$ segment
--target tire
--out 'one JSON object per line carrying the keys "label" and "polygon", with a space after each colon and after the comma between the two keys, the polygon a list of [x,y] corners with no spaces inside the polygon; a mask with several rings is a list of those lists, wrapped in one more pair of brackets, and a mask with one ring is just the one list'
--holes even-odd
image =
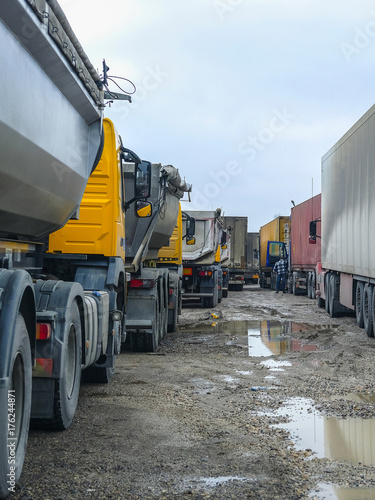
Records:
{"label": "tire", "polygon": [[[32,379],[31,370],[31,353],[29,337],[23,316],[19,313],[16,320],[14,335],[13,351],[11,357],[11,376],[2,392],[2,398],[0,412],[1,417],[0,424],[0,444],[2,452],[0,454],[0,497],[3,498],[9,494],[9,488],[13,486],[13,480],[15,484],[20,476],[25,458],[29,427],[31,407],[31,383]],[[14,438],[14,449],[10,446]],[[14,395],[14,407],[12,403],[13,399],[10,395]],[[8,427],[9,424],[15,427]],[[15,434],[10,436],[11,432]],[[8,450],[7,454],[4,450]]]}
{"label": "tire", "polygon": [[373,310],[372,306],[373,290],[373,286],[368,284],[364,285],[363,300],[363,310],[364,328],[366,333],[368,337],[374,337],[373,326]]}
{"label": "tire", "polygon": [[357,325],[361,328],[365,327],[364,326],[364,322],[363,305],[364,285],[362,282],[358,281],[356,287],[355,305],[356,313],[356,317]]}
{"label": "tire", "polygon": [[223,289],[222,293],[222,297],[225,298],[229,297],[228,296],[228,291],[227,289]]}
{"label": "tire", "polygon": [[325,277],[325,287],[324,285],[325,293],[325,309],[328,314],[330,314],[330,298],[329,294],[330,290],[329,289],[329,285],[331,273],[327,273]]}
{"label": "tire", "polygon": [[293,279],[292,292],[294,296],[295,294],[295,296],[299,294],[299,293],[296,286],[296,277],[293,273]]}
{"label": "tire", "polygon": [[335,295],[336,277],[333,273],[330,277],[329,282],[329,316],[333,318],[338,316],[338,314],[337,310],[335,306]]}
{"label": "tire", "polygon": [[325,300],[320,297],[317,297],[317,306],[320,308],[324,308],[325,306]]}
{"label": "tire", "polygon": [[316,281],[315,272],[312,272],[311,275],[311,297],[314,301],[316,298]]}
{"label": "tire", "polygon": [[260,288],[264,288],[265,287],[264,284],[264,273],[261,273],[259,281],[260,281]]}
{"label": "tire", "polygon": [[80,316],[78,306],[75,301],[70,308],[70,317],[67,318],[66,325],[67,329],[64,334],[64,343],[61,362],[63,369],[62,375],[55,383],[55,396],[54,419],[46,426],[58,430],[68,429],[72,422],[77,407],[79,394],[81,375],[81,337],[82,339]]}
{"label": "tire", "polygon": [[312,297],[312,288],[311,283],[312,277],[310,272],[308,273],[307,282],[307,295],[310,300]]}
{"label": "tire", "polygon": [[176,332],[177,330],[178,319],[177,308],[173,309],[169,309],[168,312],[168,321],[167,332],[170,333]]}

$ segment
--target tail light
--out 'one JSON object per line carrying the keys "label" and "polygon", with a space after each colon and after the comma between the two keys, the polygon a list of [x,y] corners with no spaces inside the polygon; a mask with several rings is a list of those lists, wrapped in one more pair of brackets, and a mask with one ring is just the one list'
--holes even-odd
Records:
{"label": "tail light", "polygon": [[137,288],[150,289],[154,287],[154,280],[152,279],[131,279],[130,282],[130,287],[133,288]]}
{"label": "tail light", "polygon": [[37,323],[36,326],[36,339],[39,340],[47,340],[51,338],[51,325],[48,323]]}
{"label": "tail light", "polygon": [[203,277],[206,276],[212,276],[213,272],[212,274],[212,271],[199,271],[199,276]]}

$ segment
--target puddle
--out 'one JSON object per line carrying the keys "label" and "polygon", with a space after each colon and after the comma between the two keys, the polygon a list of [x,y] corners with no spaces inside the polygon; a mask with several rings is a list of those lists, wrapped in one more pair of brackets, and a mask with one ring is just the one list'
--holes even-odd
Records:
{"label": "puddle", "polygon": [[310,493],[309,498],[312,500],[373,500],[375,497],[375,488],[351,488],[339,486],[334,485],[330,484],[319,483],[314,491]]}
{"label": "puddle", "polygon": [[339,461],[343,461],[354,464],[375,465],[375,419],[366,419],[356,418],[338,419],[321,415],[309,399],[297,398],[292,398],[281,408],[273,415],[287,417],[290,421],[285,423],[275,424],[274,427],[287,430],[290,434],[296,449],[301,450],[311,449],[315,457],[322,458],[327,458]]}
{"label": "puddle", "polygon": [[[252,321],[236,320],[236,321],[216,323],[209,325],[200,325],[190,329],[185,329],[185,331],[204,333],[208,331],[212,333],[221,333],[230,335],[234,337],[225,344],[231,346],[242,346],[248,349],[248,355],[254,357],[267,357],[292,352],[310,352],[319,350],[319,345],[315,343],[311,343],[307,340],[293,338],[293,334],[299,332],[318,331],[324,329],[331,328],[326,326],[314,326],[302,323],[298,323],[290,321],[281,322],[277,321]],[[201,335],[186,341],[189,343],[203,343],[212,341],[209,335]]]}

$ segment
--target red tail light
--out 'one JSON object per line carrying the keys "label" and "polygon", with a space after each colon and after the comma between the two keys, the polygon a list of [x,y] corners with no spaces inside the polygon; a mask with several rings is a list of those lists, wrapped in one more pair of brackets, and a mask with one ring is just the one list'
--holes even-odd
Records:
{"label": "red tail light", "polygon": [[212,274],[212,271],[200,271],[199,274],[199,276],[212,276],[213,272]]}
{"label": "red tail light", "polygon": [[51,338],[51,325],[48,323],[37,323],[36,326],[36,339],[39,340],[47,340]]}
{"label": "red tail light", "polygon": [[154,280],[150,279],[131,279],[130,283],[130,287],[135,288],[140,288],[149,289],[153,288],[154,284]]}

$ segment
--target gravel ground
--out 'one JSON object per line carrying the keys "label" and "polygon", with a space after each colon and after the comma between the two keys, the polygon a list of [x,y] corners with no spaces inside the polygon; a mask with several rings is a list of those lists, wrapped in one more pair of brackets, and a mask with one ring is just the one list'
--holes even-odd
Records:
{"label": "gravel ground", "polygon": [[9,500],[124,499],[273,499],[375,499],[375,467],[374,356],[375,342],[356,326],[354,317],[330,318],[313,301],[303,297],[279,294],[251,285],[242,292],[232,292],[214,309],[184,308],[178,332],[166,336],[156,354],[123,353],[118,358],[116,375],[110,385],[82,385],[77,413],[70,430],[58,433],[31,431],[24,469],[16,493],[9,496]]}

